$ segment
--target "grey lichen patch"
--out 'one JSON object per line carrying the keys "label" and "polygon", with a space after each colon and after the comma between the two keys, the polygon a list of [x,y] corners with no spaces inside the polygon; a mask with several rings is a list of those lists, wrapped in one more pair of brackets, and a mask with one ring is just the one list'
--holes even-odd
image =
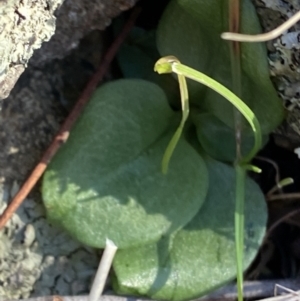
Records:
{"label": "grey lichen patch", "polygon": [[[292,84],[300,79],[300,59],[299,55],[300,43],[300,26],[296,24],[289,32],[287,32],[280,37],[268,43],[269,57],[270,59],[271,75],[277,79],[276,82],[279,86],[278,87],[279,91],[283,91],[287,88],[291,93]],[[286,1],[278,0],[255,0],[261,4],[256,3],[259,7],[258,11],[261,18],[264,31],[268,31],[275,28],[300,10],[300,5],[299,1],[290,0]],[[286,95],[289,100],[292,95]],[[285,93],[282,93],[282,97],[285,98]]]}
{"label": "grey lichen patch", "polygon": [[289,1],[283,0],[261,0],[261,2],[266,6],[264,7],[270,8],[273,10],[278,11],[286,15],[290,15],[290,17],[292,13],[291,10],[296,9],[296,8],[299,4],[299,1],[297,0],[287,0]]}
{"label": "grey lichen patch", "polygon": [[55,31],[55,19],[54,12],[57,7],[61,4],[63,0],[52,1],[50,0],[8,0],[4,1],[0,1],[0,99],[6,98],[20,75],[26,66],[35,49],[39,49],[44,41],[48,41]]}
{"label": "grey lichen patch", "polygon": [[[56,58],[62,58],[66,56],[70,50],[76,48],[81,38],[93,30],[97,29],[103,30],[111,23],[111,19],[133,6],[138,0],[64,0],[6,0],[0,2],[0,100],[7,97],[18,79],[26,67],[29,60],[36,51],[34,56],[30,61],[34,66],[39,66]],[[48,41],[48,43],[42,43]]]}
{"label": "grey lichen patch", "polygon": [[[270,69],[271,75],[276,86],[278,93],[283,100],[283,104],[287,110],[287,120],[276,132],[277,142],[282,146],[293,149],[296,145],[300,146],[300,83],[300,26],[299,23],[277,39],[267,43],[269,54]],[[261,20],[264,31],[268,31],[274,29],[300,10],[300,2],[297,0],[253,0],[256,6]]]}
{"label": "grey lichen patch", "polygon": [[[30,296],[38,296],[58,294],[61,295],[74,295],[88,292],[90,283],[96,269],[98,260],[98,256],[95,250],[84,247],[72,239],[65,233],[49,225],[45,218],[44,210],[40,202],[32,199],[26,199],[23,205],[12,218],[4,229],[0,231],[0,300],[26,298]],[[0,214],[4,210],[10,195],[8,186],[0,183]]]}

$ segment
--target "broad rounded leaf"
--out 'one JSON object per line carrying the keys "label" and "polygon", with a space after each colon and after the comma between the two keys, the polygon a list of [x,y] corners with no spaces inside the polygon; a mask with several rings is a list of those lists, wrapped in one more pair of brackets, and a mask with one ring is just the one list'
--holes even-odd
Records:
{"label": "broad rounded leaf", "polygon": [[163,175],[161,171],[161,159],[173,132],[167,129],[174,114],[169,107],[164,93],[157,85],[141,80],[121,80],[116,82],[107,84],[98,89],[90,101],[81,117],[72,131],[69,139],[56,156],[46,172],[43,182],[43,197],[49,219],[60,225],[81,242],[94,247],[104,247],[107,237],[121,248],[157,241],[163,234],[171,232],[183,226],[191,220],[203,203],[207,191],[208,179],[205,163],[194,149],[182,138],[171,160],[168,175]]}
{"label": "broad rounded leaf", "polygon": [[[228,30],[228,1],[220,0],[172,0],[165,11],[160,23],[157,34],[157,44],[161,55],[175,55],[182,63],[202,72],[216,80],[230,89],[232,86],[231,65],[230,61],[229,42],[221,39],[221,33]],[[279,125],[284,116],[283,107],[269,77],[269,72],[266,49],[264,43],[241,43],[241,60],[242,74],[241,78],[242,88],[242,100],[246,102],[253,111],[261,124],[263,133],[268,134]],[[191,101],[199,107],[213,113],[217,117],[226,124],[233,128],[234,124],[233,107],[228,101],[214,91],[198,83],[189,81]],[[242,0],[241,5],[242,10],[241,17],[241,31],[254,34],[260,32],[259,22],[251,0]]]}
{"label": "broad rounded leaf", "polygon": [[[114,259],[114,268],[115,272],[114,287],[119,293],[136,294],[145,296],[160,300],[186,300],[195,298],[214,290],[232,280],[236,275],[236,265],[234,229],[235,191],[235,172],[233,168],[222,163],[209,159],[207,161],[210,185],[208,193],[204,204],[192,221],[176,233],[166,236],[157,243],[119,251]],[[245,242],[244,269],[248,267],[254,258],[261,244],[265,230],[267,215],[264,197],[258,186],[251,179],[247,178],[246,185],[245,230]]]}
{"label": "broad rounded leaf", "polygon": [[[234,130],[225,124],[220,120],[216,117],[210,113],[203,113],[195,115],[194,116],[193,120],[196,127],[198,140],[203,148],[209,155],[215,159],[226,162],[234,162],[236,159],[236,143],[235,134]],[[252,148],[254,143],[254,136],[252,130],[247,128],[243,130],[242,135],[241,152],[242,156],[247,155]],[[267,136],[263,136],[263,145],[268,141]]]}

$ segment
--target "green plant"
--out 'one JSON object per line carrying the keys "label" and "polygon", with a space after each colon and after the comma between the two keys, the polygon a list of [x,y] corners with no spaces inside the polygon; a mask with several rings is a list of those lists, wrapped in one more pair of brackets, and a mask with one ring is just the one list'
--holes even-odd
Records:
{"label": "green plant", "polygon": [[[244,258],[239,258],[239,273],[249,266],[257,251],[264,235],[267,214],[264,198],[259,188],[246,174],[248,163],[260,147],[261,141],[260,129],[265,138],[283,119],[283,111],[269,77],[264,45],[242,45],[242,102],[222,86],[231,87],[230,55],[226,43],[220,39],[220,35],[227,27],[227,1],[213,0],[172,0],[166,10],[157,31],[157,45],[161,55],[174,54],[195,70],[202,70],[201,78],[209,81],[241,110],[250,127],[242,120],[243,129],[242,154],[249,154],[236,161],[233,114],[231,105],[217,93],[200,85],[188,80],[188,89],[190,96],[190,118],[188,118],[187,89],[181,90],[183,114],[180,124],[180,116],[170,108],[169,103],[178,107],[177,83],[169,76],[159,76],[152,73],[153,64],[158,56],[152,33],[144,37],[142,31],[137,29],[132,35],[136,43],[125,45],[120,54],[120,64],[126,77],[138,77],[143,79],[125,79],[104,85],[96,91],[85,111],[72,131],[68,140],[49,167],[43,182],[43,197],[49,219],[63,227],[79,240],[91,246],[103,248],[107,237],[119,247],[114,263],[115,274],[114,287],[118,292],[144,295],[159,299],[182,300],[200,296],[235,278],[236,274],[235,255],[245,253]],[[250,0],[243,0],[242,31],[258,31],[258,21]],[[195,72],[180,64],[164,60],[164,67],[175,68],[177,72],[194,76]],[[135,60],[128,66],[129,56],[130,50],[135,52]],[[164,175],[161,171],[161,159],[165,172],[172,154],[168,172]],[[225,133],[228,139],[224,141],[219,140],[220,134]],[[245,249],[241,248],[245,232]],[[179,122],[181,127],[172,136]],[[182,87],[185,79],[181,77],[179,81]],[[243,211],[245,197],[245,223]],[[236,211],[236,228],[233,222]]]}
{"label": "green plant", "polygon": [[164,155],[162,166],[163,172],[166,172],[168,163],[181,134],[185,122],[187,118],[189,109],[188,102],[188,92],[185,77],[186,77],[203,84],[212,89],[224,97],[236,107],[249,123],[254,133],[254,145],[251,151],[243,158],[237,159],[235,164],[236,176],[236,198],[235,221],[235,238],[237,262],[237,269],[238,291],[239,300],[243,299],[242,293],[243,279],[244,230],[244,207],[246,170],[248,169],[260,172],[257,168],[249,164],[249,162],[261,147],[262,138],[259,123],[255,116],[248,106],[240,99],[229,90],[212,79],[201,73],[181,64],[175,57],[169,56],[160,59],[155,65],[155,70],[160,74],[173,72],[177,74],[179,82],[181,99],[183,114],[180,125],[171,140]]}

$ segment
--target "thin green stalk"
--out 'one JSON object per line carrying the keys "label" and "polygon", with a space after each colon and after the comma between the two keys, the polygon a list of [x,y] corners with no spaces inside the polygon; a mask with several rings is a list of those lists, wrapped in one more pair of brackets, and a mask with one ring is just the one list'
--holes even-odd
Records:
{"label": "thin green stalk", "polygon": [[[243,121],[241,114],[238,110],[234,109],[235,134],[236,142],[236,193],[235,224],[235,234],[236,256],[237,281],[238,301],[243,301],[243,278],[244,236],[244,213],[245,191],[245,183],[246,169],[241,167],[239,163],[242,159],[241,149]],[[232,90],[238,97],[242,97],[241,78],[241,70],[240,47],[239,42],[231,41],[229,44],[232,81]],[[237,33],[240,31],[240,0],[229,0],[229,31]]]}
{"label": "thin green stalk", "polygon": [[189,113],[189,103],[188,98],[189,100],[187,84],[184,76],[179,74],[178,73],[178,78],[180,91],[182,110],[182,118],[180,124],[168,145],[164,154],[162,161],[162,171],[165,175],[166,174],[168,169],[168,165],[171,157],[183,131],[184,125],[188,117]]}
{"label": "thin green stalk", "polygon": [[202,73],[180,63],[176,57],[172,56],[164,57],[157,61],[154,70],[161,74],[174,72],[178,75],[180,88],[183,114],[180,125],[168,146],[164,156],[163,164],[163,168],[167,168],[170,158],[179,139],[185,122],[188,115],[188,98],[187,87],[185,77],[192,79],[214,90],[228,100],[245,118],[249,122],[254,134],[254,145],[251,151],[243,158],[235,162],[236,175],[236,197],[235,220],[235,235],[236,245],[237,267],[237,277],[238,295],[239,301],[243,301],[243,275],[244,231],[244,210],[245,188],[246,170],[252,170],[259,171],[259,169],[248,163],[258,151],[260,149],[262,139],[260,125],[255,115],[252,111],[241,99],[228,89],[216,81]]}
{"label": "thin green stalk", "polygon": [[245,189],[246,169],[238,164],[237,163],[235,167],[236,173],[236,196],[235,219],[235,238],[237,265],[237,283],[238,301],[243,300],[243,265],[244,243],[244,209],[245,193]]}

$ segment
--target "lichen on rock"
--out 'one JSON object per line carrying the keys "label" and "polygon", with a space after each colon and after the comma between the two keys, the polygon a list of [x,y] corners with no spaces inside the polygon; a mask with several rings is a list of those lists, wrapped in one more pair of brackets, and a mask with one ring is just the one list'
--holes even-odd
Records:
{"label": "lichen on rock", "polygon": [[77,47],[80,39],[93,30],[97,29],[103,30],[111,23],[111,19],[133,6],[138,0],[64,0],[2,0],[0,3],[0,100],[7,98],[19,77],[27,66],[29,60],[37,49],[41,48],[30,61],[34,66],[39,66],[56,58],[63,58],[71,50]]}
{"label": "lichen on rock", "polygon": [[49,40],[55,31],[55,19],[54,12],[63,0],[38,0],[40,1],[28,0],[24,1],[20,0],[5,0],[0,2],[0,89],[0,99],[6,98],[26,66],[35,49],[40,48],[43,42]]}
{"label": "lichen on rock", "polygon": [[[275,132],[275,142],[281,146],[292,150],[300,145],[300,124],[299,120],[300,112],[300,57],[299,53],[300,45],[300,26],[297,22],[293,27],[278,38],[271,41],[267,42],[267,46],[269,54],[270,72],[277,89],[278,93],[283,100],[283,104],[287,110],[287,119]],[[280,25],[300,10],[300,4],[298,0],[253,0],[256,6],[262,25],[264,32],[269,31]]]}

